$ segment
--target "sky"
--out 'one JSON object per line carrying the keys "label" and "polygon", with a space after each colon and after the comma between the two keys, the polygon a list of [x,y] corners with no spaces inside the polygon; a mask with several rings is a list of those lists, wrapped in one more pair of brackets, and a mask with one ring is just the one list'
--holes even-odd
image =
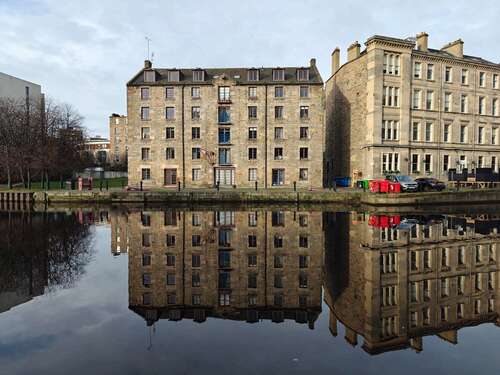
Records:
{"label": "sky", "polygon": [[0,71],[40,84],[45,94],[59,101],[70,103],[85,117],[85,124],[91,135],[108,136],[108,118],[111,113],[126,114],[126,82],[140,70],[147,55],[146,35],[151,39],[151,50],[154,54],[153,67],[169,67],[306,66],[314,56],[324,80],[330,77],[330,54],[336,46],[340,47],[343,62],[346,56],[346,48],[356,40],[363,44],[368,37],[377,34],[403,38],[413,36],[422,31],[429,33],[429,47],[438,48],[459,38],[463,39],[465,54],[480,56],[494,62],[500,62],[499,22],[500,18],[500,3],[496,0],[373,1],[303,0],[255,0],[251,1],[153,0],[144,1],[122,0],[0,0]]}

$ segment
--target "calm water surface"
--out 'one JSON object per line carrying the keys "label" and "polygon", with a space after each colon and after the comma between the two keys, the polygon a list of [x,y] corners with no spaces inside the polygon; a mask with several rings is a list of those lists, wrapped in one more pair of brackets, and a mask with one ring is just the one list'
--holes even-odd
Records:
{"label": "calm water surface", "polygon": [[500,369],[500,304],[499,271],[500,215],[491,207],[459,212],[389,215],[356,211],[328,212],[317,209],[278,208],[192,210],[164,208],[132,209],[53,209],[46,212],[0,212],[0,373],[5,374],[187,374],[196,373],[219,374],[397,374],[472,373],[497,374]]}

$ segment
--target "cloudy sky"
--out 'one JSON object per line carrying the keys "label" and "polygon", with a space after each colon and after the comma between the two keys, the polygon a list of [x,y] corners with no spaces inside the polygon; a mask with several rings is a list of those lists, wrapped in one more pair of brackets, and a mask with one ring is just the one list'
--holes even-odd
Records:
{"label": "cloudy sky", "polygon": [[145,35],[152,39],[155,66],[168,67],[199,67],[305,65],[315,56],[324,79],[329,78],[330,52],[338,45],[344,53],[347,46],[356,40],[363,42],[374,33],[406,38],[424,30],[430,34],[430,46],[437,48],[460,37],[465,41],[465,53],[480,56],[495,62],[500,62],[499,24],[500,6],[497,0],[406,1],[318,0],[255,0],[251,1],[153,0],[144,1],[120,0],[0,0],[0,71],[41,84],[45,93],[53,98],[73,104],[84,115],[91,134],[108,136],[107,119],[112,112],[126,113],[125,83],[142,67],[146,53]]}

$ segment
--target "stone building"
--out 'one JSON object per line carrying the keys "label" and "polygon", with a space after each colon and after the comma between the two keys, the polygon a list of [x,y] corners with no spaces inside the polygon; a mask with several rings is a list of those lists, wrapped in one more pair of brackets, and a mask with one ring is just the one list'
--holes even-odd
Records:
{"label": "stone building", "polygon": [[128,217],[129,256],[129,308],[143,317],[149,326],[160,319],[180,320],[189,318],[200,323],[211,317],[246,321],[253,323],[266,318],[277,323],[292,319],[299,323],[307,323],[312,329],[321,309],[323,266],[323,236],[321,212],[257,211],[207,211],[189,212],[153,211],[131,212]]}
{"label": "stone building", "polygon": [[150,61],[146,61],[144,68],[127,83],[127,115],[129,123],[129,141],[128,168],[130,185],[137,185],[142,181],[145,187],[175,187],[179,182],[182,187],[193,188],[220,186],[255,187],[285,187],[314,188],[323,186],[323,148],[324,140],[323,103],[324,97],[323,82],[315,63],[315,59],[311,59],[310,67],[302,67],[195,69],[154,69]]}
{"label": "stone building", "polygon": [[126,165],[127,161],[128,143],[128,122],[126,116],[113,113],[109,119],[109,126],[110,148],[110,163],[114,165]]}
{"label": "stone building", "polygon": [[367,40],[363,52],[359,43],[355,42],[348,49],[346,63],[340,67],[340,52],[338,48],[332,53],[332,75],[326,83],[326,159],[328,179],[337,176],[349,176],[357,178],[378,178],[389,172],[398,172],[416,177],[429,175],[445,179],[450,168],[473,170],[478,167],[492,167],[497,172],[500,155],[500,65],[476,57],[464,55],[462,39],[450,43],[439,49],[428,48],[428,34],[422,33],[415,38],[400,39],[375,35]]}
{"label": "stone building", "polygon": [[91,155],[95,160],[98,165],[106,164],[110,162],[110,141],[106,138],[99,136],[90,137],[85,140],[83,147],[83,151]]}
{"label": "stone building", "polygon": [[358,335],[363,337],[362,348],[370,354],[377,354],[389,351],[410,348],[419,351],[423,350],[423,336],[434,335],[454,344],[458,342],[459,328],[493,322],[500,327],[499,247],[500,243],[500,222],[497,217],[459,217],[447,216],[439,219],[420,217],[417,224],[410,227],[378,225],[380,217],[354,213],[337,213],[326,227],[328,235],[326,254],[326,269],[325,298],[330,310],[330,329],[333,335],[338,335],[338,320],[345,326],[345,339],[353,346],[358,345]]}

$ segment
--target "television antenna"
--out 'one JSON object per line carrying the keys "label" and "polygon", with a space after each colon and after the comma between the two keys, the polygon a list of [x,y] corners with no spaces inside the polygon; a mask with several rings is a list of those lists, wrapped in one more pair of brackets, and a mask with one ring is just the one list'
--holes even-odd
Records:
{"label": "television antenna", "polygon": [[147,45],[147,59],[151,58],[150,57],[150,43],[152,42],[152,38],[151,40],[148,36],[145,36],[145,38]]}

